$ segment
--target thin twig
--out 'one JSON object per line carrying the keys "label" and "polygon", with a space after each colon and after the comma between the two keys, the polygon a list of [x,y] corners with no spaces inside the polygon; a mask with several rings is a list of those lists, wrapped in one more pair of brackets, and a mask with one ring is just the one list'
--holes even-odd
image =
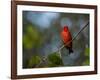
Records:
{"label": "thin twig", "polygon": [[48,58],[45,56],[41,59],[40,63],[35,66],[35,67],[39,67],[40,65],[41,63],[42,65],[42,61],[43,62]]}
{"label": "thin twig", "polygon": [[[75,40],[78,35],[86,28],[89,23],[88,21],[87,24],[76,34],[77,35],[73,37],[73,39],[66,44],[62,45],[58,50],[53,53],[55,53],[62,50],[63,48],[74,40]],[[38,65],[35,66],[38,67],[39,67],[40,64],[47,59],[47,56],[44,56],[44,57]]]}

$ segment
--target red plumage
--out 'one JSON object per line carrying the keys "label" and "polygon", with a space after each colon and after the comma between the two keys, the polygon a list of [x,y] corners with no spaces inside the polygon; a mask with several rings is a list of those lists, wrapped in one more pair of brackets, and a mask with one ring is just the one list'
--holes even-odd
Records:
{"label": "red plumage", "polygon": [[[68,26],[64,26],[64,27],[61,33],[61,37],[63,42],[66,46],[65,47],[69,50],[69,55],[71,53],[74,51],[72,50],[72,42],[70,42],[72,40],[72,37],[70,31],[69,31]],[[67,44],[67,45],[66,44]]]}

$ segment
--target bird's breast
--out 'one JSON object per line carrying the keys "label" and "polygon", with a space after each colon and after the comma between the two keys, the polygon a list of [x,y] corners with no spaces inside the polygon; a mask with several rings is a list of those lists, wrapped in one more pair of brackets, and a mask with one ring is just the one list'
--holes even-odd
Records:
{"label": "bird's breast", "polygon": [[68,32],[63,31],[61,34],[62,39],[64,43],[66,43],[70,41],[71,40],[70,33]]}

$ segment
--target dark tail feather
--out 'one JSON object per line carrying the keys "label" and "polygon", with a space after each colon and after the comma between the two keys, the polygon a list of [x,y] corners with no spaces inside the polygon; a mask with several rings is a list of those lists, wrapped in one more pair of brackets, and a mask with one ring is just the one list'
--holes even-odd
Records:
{"label": "dark tail feather", "polygon": [[72,53],[73,53],[73,51],[71,47],[66,47],[67,50],[69,50],[69,54]]}
{"label": "dark tail feather", "polygon": [[73,51],[70,47],[69,49],[69,54],[72,53],[73,53]]}

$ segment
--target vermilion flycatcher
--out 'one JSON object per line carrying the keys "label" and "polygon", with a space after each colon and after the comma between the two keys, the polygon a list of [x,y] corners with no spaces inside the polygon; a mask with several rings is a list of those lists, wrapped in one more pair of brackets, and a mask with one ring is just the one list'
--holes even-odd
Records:
{"label": "vermilion flycatcher", "polygon": [[64,27],[61,33],[61,37],[65,46],[69,51],[69,54],[73,52],[72,47],[72,40],[71,42],[72,38],[71,34],[68,28],[68,26],[64,26]]}

